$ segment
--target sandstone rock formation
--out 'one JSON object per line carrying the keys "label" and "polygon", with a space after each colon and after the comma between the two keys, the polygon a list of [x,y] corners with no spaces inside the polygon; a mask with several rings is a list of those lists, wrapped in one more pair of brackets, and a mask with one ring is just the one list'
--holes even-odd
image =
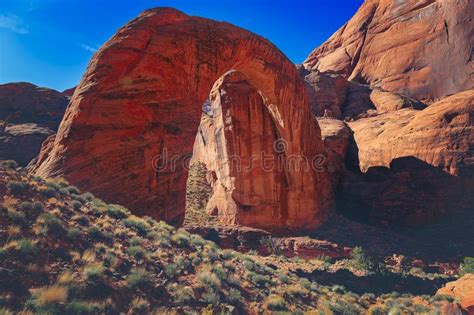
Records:
{"label": "sandstone rock formation", "polygon": [[467,274],[456,281],[448,282],[445,287],[440,288],[437,292],[437,294],[450,295],[454,297],[460,301],[461,306],[464,310],[470,314],[474,313],[474,274]]}
{"label": "sandstone rock formation", "polygon": [[0,85],[0,119],[9,123],[33,123],[45,126],[56,131],[58,127],[68,103],[66,96],[59,92],[51,89],[39,87],[29,83],[22,82],[20,83],[10,83]]}
{"label": "sandstone rock formation", "polygon": [[296,65],[302,79],[304,80],[307,87],[310,108],[312,113],[317,116],[327,116],[342,119],[342,106],[345,101],[347,90],[349,83],[343,76],[330,73],[322,73],[318,71],[308,71],[301,65]]}
{"label": "sandstone rock formation", "polygon": [[372,117],[360,119],[349,123],[357,143],[361,170],[365,171],[372,166],[389,166],[392,160],[399,157],[413,156],[435,167],[439,167],[453,175],[471,174],[474,161],[473,139],[474,127],[474,89],[453,95],[433,104],[421,111],[406,109],[387,113]]}
{"label": "sandstone rock formation", "polygon": [[31,124],[0,124],[0,160],[14,160],[21,166],[26,166],[38,153],[44,140],[49,136],[53,134],[53,131],[48,128],[38,125],[29,123]]}
{"label": "sandstone rock formation", "polygon": [[322,72],[331,71],[342,75],[349,80],[382,88],[385,90],[410,96],[423,101],[433,101],[454,93],[466,90],[474,87],[474,61],[473,54],[474,26],[472,22],[474,15],[474,2],[470,0],[449,1],[445,0],[366,0],[356,14],[325,43],[310,54],[304,63],[305,68]]}
{"label": "sandstone rock formation", "polygon": [[350,82],[341,75],[330,72],[309,71],[300,65],[296,65],[301,77],[305,82],[309,98],[310,109],[313,114],[319,117],[332,117],[340,119],[355,119],[406,108],[424,109],[426,105],[419,101],[401,94],[394,93],[375,87],[354,82]]}
{"label": "sandstone rock formation", "polygon": [[[243,74],[250,84],[261,93],[274,124],[277,137],[288,143],[282,159],[303,155],[310,158],[323,152],[323,144],[319,130],[309,111],[305,87],[292,63],[268,41],[251,33],[228,24],[186,15],[173,9],[154,9],[146,11],[119,30],[94,56],[72,99],[53,144],[46,147],[51,149],[32,169],[35,173],[46,177],[64,176],[73,184],[90,191],[105,200],[123,204],[138,214],[145,214],[172,222],[182,222],[184,213],[186,170],[182,163],[189,159],[200,118],[200,104],[204,103],[215,81],[229,70],[235,70]],[[279,203],[271,217],[263,217],[249,208],[244,221],[247,225],[258,226],[270,223],[275,227],[284,227],[296,229],[313,228],[323,221],[331,207],[332,196],[328,173],[316,172],[311,168],[306,171],[295,171],[286,166],[283,171],[285,179],[275,187],[264,187],[273,190]]]}

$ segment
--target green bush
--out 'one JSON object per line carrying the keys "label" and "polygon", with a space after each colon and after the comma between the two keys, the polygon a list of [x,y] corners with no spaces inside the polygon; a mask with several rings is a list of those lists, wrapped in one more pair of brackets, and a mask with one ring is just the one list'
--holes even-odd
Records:
{"label": "green bush", "polygon": [[128,287],[132,289],[141,288],[146,288],[150,283],[150,276],[146,270],[142,269],[133,269],[130,275],[126,279]]}
{"label": "green bush", "polygon": [[79,211],[81,209],[82,205],[82,203],[76,200],[75,200],[73,201],[72,202],[72,206],[75,211]]}
{"label": "green bush", "polygon": [[25,214],[21,212],[14,210],[10,209],[7,214],[8,214],[9,219],[15,224],[19,225],[23,225],[23,227],[27,223]]}
{"label": "green bush", "polygon": [[75,241],[79,240],[83,238],[83,233],[80,229],[74,228],[72,228],[67,231],[67,236],[70,240]]}
{"label": "green bush", "polygon": [[90,282],[96,283],[102,280],[103,278],[104,271],[104,267],[102,265],[98,264],[99,265],[94,265],[86,266],[84,269],[83,274],[85,279]]}
{"label": "green bush", "polygon": [[119,205],[111,204],[113,205],[108,205],[106,212],[110,217],[117,219],[123,219],[129,217],[131,213],[130,212],[128,209]]}
{"label": "green bush", "polygon": [[31,259],[35,257],[38,253],[39,251],[36,245],[32,240],[28,239],[22,239],[18,241],[17,240],[16,249],[20,256],[27,259]]}
{"label": "green bush", "polygon": [[149,229],[147,222],[139,218],[129,218],[124,220],[123,219],[123,223],[126,227],[134,229],[138,232],[144,235],[146,235]]}
{"label": "green bush", "polygon": [[287,307],[286,302],[284,298],[278,295],[272,295],[268,296],[264,303],[266,308],[271,311],[286,311]]}
{"label": "green bush", "polygon": [[2,163],[1,164],[2,168],[7,169],[14,169],[18,168],[18,165],[16,161],[12,160],[4,160],[0,162]]}
{"label": "green bush", "polygon": [[221,282],[218,276],[212,272],[208,271],[202,271],[197,274],[197,276],[198,282],[208,289],[212,289],[216,290],[217,289],[221,286]]}
{"label": "green bush", "polygon": [[177,245],[184,248],[188,247],[190,243],[190,237],[189,233],[181,229],[171,236],[171,240]]}
{"label": "green bush", "polygon": [[133,300],[131,305],[130,307],[129,314],[140,315],[150,314],[149,313],[150,307],[150,303],[144,299],[140,298],[137,298]]}
{"label": "green bush", "polygon": [[474,273],[474,257],[465,257],[462,264],[460,266],[460,274],[473,273]]}
{"label": "green bush", "polygon": [[89,302],[77,300],[73,300],[65,305],[65,314],[78,315],[98,314],[99,312],[98,306]]}
{"label": "green bush", "polygon": [[355,268],[357,268],[365,270],[369,270],[373,267],[374,263],[372,261],[366,254],[364,250],[360,247],[354,247],[351,254],[352,263]]}
{"label": "green bush", "polygon": [[41,195],[45,197],[46,198],[50,198],[57,197],[57,190],[53,188],[49,187],[40,190]]}
{"label": "green bush", "polygon": [[178,305],[191,304],[195,301],[195,297],[194,292],[192,288],[188,286],[183,286],[185,287],[178,288],[175,292],[175,301]]}
{"label": "green bush", "polygon": [[11,194],[17,196],[21,195],[24,192],[29,188],[29,184],[25,182],[16,181],[12,181],[7,184],[7,188],[9,189]]}
{"label": "green bush", "polygon": [[139,246],[132,246],[128,248],[128,254],[137,260],[145,259],[147,256],[147,252],[143,247]]}
{"label": "green bush", "polygon": [[70,186],[66,187],[67,191],[71,194],[74,194],[79,195],[80,193],[79,189],[77,187],[73,186]]}
{"label": "green bush", "polygon": [[65,232],[64,226],[62,221],[54,215],[50,213],[44,213],[38,217],[37,222],[39,229],[41,234],[48,235],[62,236]]}
{"label": "green bush", "polygon": [[109,232],[104,232],[94,226],[92,226],[87,230],[90,238],[94,241],[98,242],[102,242],[109,243],[109,244],[113,242],[113,234]]}

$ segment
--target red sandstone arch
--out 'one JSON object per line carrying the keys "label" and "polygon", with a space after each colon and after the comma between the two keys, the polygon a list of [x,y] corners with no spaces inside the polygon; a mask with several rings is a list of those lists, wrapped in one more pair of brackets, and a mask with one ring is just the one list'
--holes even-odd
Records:
{"label": "red sandstone arch", "polygon": [[[200,108],[216,80],[230,69],[238,70],[265,98],[281,138],[288,143],[286,155],[303,155],[311,157],[324,151],[319,129],[309,111],[305,87],[300,79],[294,66],[281,52],[265,39],[229,24],[186,15],[173,9],[161,8],[146,11],[119,30],[93,57],[81,82],[75,92],[55,140],[48,153],[44,152],[34,169],[36,174],[48,177],[62,175],[76,185],[106,200],[122,204],[139,214],[145,214],[172,222],[180,222],[184,215],[186,170],[178,164],[176,171],[171,169],[156,171],[152,164],[161,155],[184,157],[191,153],[194,139],[200,119]],[[275,227],[310,228],[320,223],[331,206],[332,195],[327,173],[310,170],[305,172],[287,171],[287,198],[280,211],[286,211],[285,220],[275,221]]]}

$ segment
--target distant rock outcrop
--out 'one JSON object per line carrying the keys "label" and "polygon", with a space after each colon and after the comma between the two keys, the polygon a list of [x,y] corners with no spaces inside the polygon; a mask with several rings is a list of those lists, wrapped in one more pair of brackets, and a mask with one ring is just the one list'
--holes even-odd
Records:
{"label": "distant rock outcrop", "polygon": [[44,140],[49,136],[53,134],[53,131],[46,127],[43,127],[39,125],[28,123],[30,124],[6,124],[0,125],[0,160],[14,160],[21,166],[26,166],[32,159],[36,157]]}
{"label": "distant rock outcrop", "polygon": [[474,314],[474,274],[467,274],[456,281],[448,282],[445,287],[440,288],[437,292],[438,295],[450,295],[457,299],[460,303],[462,308],[469,314]]}
{"label": "distant rock outcrop", "polygon": [[474,87],[474,22],[474,2],[470,0],[447,1],[443,0],[366,0],[357,13],[326,42],[311,53],[303,64],[307,69],[340,74],[349,80],[382,88],[391,92],[403,94],[420,100],[429,102],[440,99],[448,95],[469,89]]}
{"label": "distant rock outcrop", "polygon": [[68,103],[67,97],[63,94],[54,90],[37,86],[30,83],[23,82],[19,83],[10,83],[0,85],[0,119],[6,122],[15,124],[20,123],[33,123],[48,127],[53,130],[57,130],[59,124],[63,117],[64,112]]}

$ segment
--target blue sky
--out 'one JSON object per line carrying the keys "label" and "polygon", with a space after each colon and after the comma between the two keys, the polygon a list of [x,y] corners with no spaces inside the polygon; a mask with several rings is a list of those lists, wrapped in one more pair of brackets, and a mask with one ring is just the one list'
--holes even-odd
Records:
{"label": "blue sky", "polygon": [[145,9],[155,7],[174,7],[188,14],[229,22],[254,32],[269,39],[295,63],[301,63],[312,50],[323,42],[355,13],[364,0],[221,0],[217,1],[211,0],[0,0],[0,83],[24,81],[61,90],[77,85],[94,51],[113,35],[116,30]]}

